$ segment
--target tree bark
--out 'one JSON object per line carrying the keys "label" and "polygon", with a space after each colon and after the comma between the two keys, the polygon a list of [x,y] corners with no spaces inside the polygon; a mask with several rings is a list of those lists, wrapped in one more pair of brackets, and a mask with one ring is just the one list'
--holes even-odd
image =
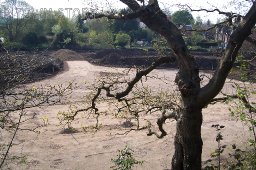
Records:
{"label": "tree bark", "polygon": [[174,141],[175,148],[175,152],[172,159],[172,169],[175,170],[200,170],[201,168],[201,159],[202,149],[203,143],[201,137],[202,113],[202,109],[196,109],[191,108],[187,109],[184,109],[181,114],[180,118],[177,121],[176,129],[176,133]]}

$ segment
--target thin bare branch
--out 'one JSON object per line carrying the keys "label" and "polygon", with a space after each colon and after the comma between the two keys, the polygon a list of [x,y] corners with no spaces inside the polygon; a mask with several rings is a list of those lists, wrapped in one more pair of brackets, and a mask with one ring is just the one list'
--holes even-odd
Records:
{"label": "thin bare branch", "polygon": [[236,17],[241,16],[240,14],[229,12],[221,11],[221,10],[217,8],[213,9],[208,9],[204,8],[196,9],[191,8],[190,6],[186,4],[187,5],[179,5],[179,6],[188,8],[190,11],[195,12],[201,12],[203,11],[209,13],[216,12],[221,15],[224,15],[228,17]]}
{"label": "thin bare branch", "polygon": [[162,57],[160,58],[156,61],[154,63],[153,62],[151,66],[144,70],[142,70],[138,72],[137,73],[133,80],[127,83],[128,86],[127,87],[123,92],[120,92],[115,95],[115,98],[119,100],[124,97],[128,95],[131,91],[136,83],[140,81],[142,77],[147,75],[148,74],[157,67],[165,63],[174,62],[175,60],[175,58],[174,57],[170,58],[172,57]]}
{"label": "thin bare branch", "polygon": [[15,129],[11,140],[9,144],[8,143],[8,147],[5,153],[0,165],[0,170],[2,168],[9,153],[10,149],[12,146],[14,139],[15,138],[19,128],[21,121],[22,115],[23,117],[23,112],[21,112],[19,118],[18,122]]}

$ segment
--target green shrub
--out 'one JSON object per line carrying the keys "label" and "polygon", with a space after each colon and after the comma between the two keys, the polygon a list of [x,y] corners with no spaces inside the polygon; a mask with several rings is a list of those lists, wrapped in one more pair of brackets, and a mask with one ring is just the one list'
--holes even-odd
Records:
{"label": "green shrub", "polygon": [[87,45],[88,38],[87,34],[83,33],[77,33],[76,36],[76,41],[79,46],[83,46]]}
{"label": "green shrub", "polygon": [[118,33],[115,38],[115,44],[123,48],[128,45],[130,45],[131,39],[131,38],[128,34],[124,33]]}
{"label": "green shrub", "polygon": [[39,39],[36,33],[32,32],[28,33],[22,38],[22,43],[26,46],[30,47],[34,47],[38,45],[39,43]]}
{"label": "green shrub", "polygon": [[38,39],[39,44],[43,44],[48,43],[48,41],[46,37],[44,36],[39,36]]}
{"label": "green shrub", "polygon": [[6,49],[11,50],[21,50],[25,48],[25,47],[22,43],[18,42],[6,42],[4,46],[5,46]]}
{"label": "green shrub", "polygon": [[98,33],[95,32],[95,31],[91,31],[87,34],[88,38],[89,44],[90,45],[96,48],[111,48],[115,47],[112,45],[114,44],[113,35],[111,32],[107,31],[102,32]]}
{"label": "green shrub", "polygon": [[27,49],[34,48],[40,48],[41,46],[41,44],[47,44],[48,42],[47,38],[44,36],[39,36],[35,33],[34,32],[30,32],[28,33],[23,37],[21,43],[22,41],[23,47],[24,45]]}
{"label": "green shrub", "polygon": [[116,159],[112,159],[112,162],[116,165],[110,168],[113,168],[115,170],[131,170],[133,166],[138,164],[142,165],[143,161],[139,161],[134,158],[133,155],[133,150],[126,146],[123,150],[119,150],[119,154],[118,154]]}

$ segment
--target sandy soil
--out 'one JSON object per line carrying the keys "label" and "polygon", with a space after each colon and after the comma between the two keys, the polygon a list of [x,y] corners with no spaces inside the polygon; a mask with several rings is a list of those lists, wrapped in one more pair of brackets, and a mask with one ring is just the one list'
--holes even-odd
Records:
{"label": "sandy soil", "polygon": [[[101,129],[95,133],[93,130],[86,131],[82,128],[96,123],[93,117],[83,116],[87,118],[78,120],[72,125],[80,131],[72,134],[61,134],[62,126],[60,126],[57,114],[60,111],[64,111],[68,109],[68,105],[56,105],[56,106],[37,108],[28,110],[28,115],[36,113],[35,118],[26,124],[25,127],[34,127],[39,125],[43,125],[42,117],[47,116],[48,120],[47,125],[39,128],[40,134],[26,131],[20,131],[15,140],[15,144],[11,150],[11,154],[25,156],[27,161],[21,163],[9,165],[9,169],[50,170],[56,169],[63,170],[104,170],[111,169],[112,164],[111,159],[116,157],[118,149],[123,149],[126,145],[133,149],[136,159],[145,161],[142,166],[138,166],[134,169],[149,170],[157,170],[170,169],[172,155],[174,151],[173,142],[175,131],[175,122],[167,120],[165,127],[169,135],[162,139],[158,139],[154,136],[146,136],[147,130],[133,131],[125,135],[119,135],[125,133],[128,129],[122,127],[123,119],[115,119],[110,115],[100,117]],[[225,125],[223,132],[224,139],[222,143],[230,145],[234,143],[243,147],[249,134],[245,134],[247,127],[229,116],[228,106],[223,104],[217,104],[209,106],[203,110],[204,120],[202,127],[202,137],[204,142],[203,151],[203,161],[208,159],[217,146],[215,139],[216,133],[215,129],[211,128],[211,124],[217,124]],[[116,74],[117,73],[121,75],[125,72],[125,69],[119,68],[110,68],[92,65],[86,61],[67,61],[68,69],[52,78],[28,85],[29,86],[37,86],[51,84],[66,84],[73,80],[77,85],[73,95],[72,100],[77,100],[85,93],[91,91],[90,87],[96,79],[102,79],[104,75]],[[153,89],[163,89],[170,90],[175,88],[173,83],[167,83],[150,79],[145,83]],[[151,72],[151,77],[156,76],[168,79],[172,82],[175,77],[176,71],[162,69]],[[144,115],[142,121],[145,124],[144,118],[156,123],[158,115]],[[232,91],[231,86],[227,85],[224,90]]]}

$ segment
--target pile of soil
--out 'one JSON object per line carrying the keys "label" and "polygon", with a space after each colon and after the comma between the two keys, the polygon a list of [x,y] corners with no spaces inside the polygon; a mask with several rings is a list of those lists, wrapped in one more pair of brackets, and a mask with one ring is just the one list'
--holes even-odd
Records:
{"label": "pile of soil", "polygon": [[156,58],[156,52],[152,51],[147,51],[140,49],[107,49],[103,50],[95,51],[95,53],[93,53],[88,57],[87,58],[88,61],[94,64],[107,66],[120,67],[142,66],[146,66],[151,64]]}
{"label": "pile of soil", "polygon": [[[75,51],[67,49],[61,49],[50,53],[51,57],[59,58],[63,61],[81,61],[86,60],[93,64],[104,66],[119,67],[132,67],[136,66],[141,67],[146,67],[150,66],[153,62],[159,58],[158,54],[155,50],[149,49],[151,50],[133,49],[111,49],[97,50],[87,51],[85,50]],[[211,70],[216,68],[218,62],[218,58],[213,56],[209,56],[209,54],[200,53],[194,55],[197,62],[201,70]],[[176,62],[172,63],[164,64],[160,68],[176,68],[178,67]],[[171,55],[167,50],[167,55],[169,56]]]}
{"label": "pile of soil", "polygon": [[[116,49],[94,50],[81,50],[75,51],[68,49],[60,49],[60,50],[49,52],[48,57],[62,60],[63,61],[82,61],[86,60],[93,64],[97,65],[115,67],[135,67],[133,66],[142,67],[147,67],[153,63],[153,62],[159,58],[159,56],[157,52],[153,50],[131,49]],[[198,65],[200,70],[215,70],[218,64],[219,58],[219,54],[215,53],[204,53],[192,53]],[[178,68],[177,63],[175,62],[173,63],[163,64],[160,68]],[[255,70],[255,65],[252,70],[250,67],[250,72]],[[237,79],[238,76],[234,76],[230,75],[234,78]],[[45,55],[47,54],[42,54]],[[43,70],[45,69],[40,69]]]}
{"label": "pile of soil", "polygon": [[[159,56],[157,52],[153,50],[146,51],[141,49],[106,49],[108,50],[103,50],[97,51],[93,54],[89,55],[89,57],[85,57],[88,61],[94,64],[107,66],[120,67],[144,66],[146,67],[152,64],[152,62],[153,62],[159,58]],[[219,57],[209,56],[208,52],[206,55],[199,53],[201,54],[195,54],[195,59],[197,62],[201,70],[211,70],[217,68],[218,58]],[[176,62],[172,63],[170,63],[162,65],[161,68],[176,68],[178,67]],[[172,54],[168,53],[166,54],[170,55]]]}
{"label": "pile of soil", "polygon": [[52,52],[51,54],[50,52],[50,56],[56,58],[61,59],[63,61],[68,61],[81,60],[85,60],[85,58],[80,54],[74,51],[67,49],[60,49],[60,50]]}
{"label": "pile of soil", "polygon": [[0,83],[2,86],[1,88],[2,90],[10,88],[20,84],[33,82],[36,81],[41,80],[50,76],[52,76],[63,70],[64,64],[65,63],[61,60],[50,56],[46,53],[40,54],[42,53],[20,52],[17,52],[13,53],[9,53],[11,54],[3,53],[0,56],[1,63],[0,61]]}

